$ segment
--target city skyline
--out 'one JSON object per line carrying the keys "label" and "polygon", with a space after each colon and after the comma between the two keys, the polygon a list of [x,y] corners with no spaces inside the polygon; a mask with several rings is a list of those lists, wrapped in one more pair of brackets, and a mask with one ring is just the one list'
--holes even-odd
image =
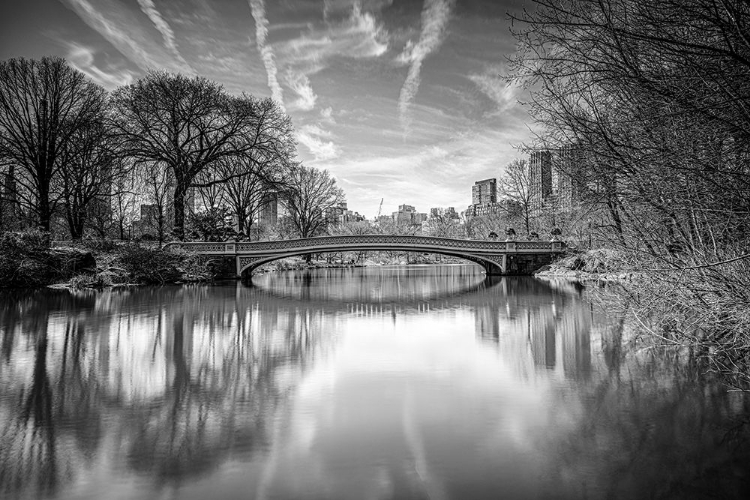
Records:
{"label": "city skyline", "polygon": [[477,179],[499,177],[505,164],[523,155],[515,148],[531,138],[526,112],[516,103],[521,89],[507,86],[500,76],[507,74],[505,58],[515,49],[506,12],[519,12],[529,1],[462,0],[354,0],[288,1],[234,0],[207,3],[196,1],[34,0],[2,5],[0,58],[59,56],[109,90],[136,80],[150,68],[205,76],[224,85],[229,92],[274,97],[294,120],[299,158],[307,165],[330,170],[344,190],[350,206],[369,218],[376,216],[382,198],[382,213],[391,213],[404,203],[427,207],[467,206],[467,193]]}

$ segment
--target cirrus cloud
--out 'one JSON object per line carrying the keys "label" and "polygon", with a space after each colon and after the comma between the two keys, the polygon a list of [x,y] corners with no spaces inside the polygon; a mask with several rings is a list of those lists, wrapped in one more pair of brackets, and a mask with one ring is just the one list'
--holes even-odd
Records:
{"label": "cirrus cloud", "polygon": [[421,82],[421,67],[425,58],[441,45],[447,26],[455,0],[425,0],[421,17],[421,31],[419,41],[415,44],[409,42],[401,55],[397,58],[397,62],[409,62],[410,66],[407,77],[399,96],[399,105],[400,119],[403,129],[407,132],[412,121],[409,112],[409,105],[414,98]]}

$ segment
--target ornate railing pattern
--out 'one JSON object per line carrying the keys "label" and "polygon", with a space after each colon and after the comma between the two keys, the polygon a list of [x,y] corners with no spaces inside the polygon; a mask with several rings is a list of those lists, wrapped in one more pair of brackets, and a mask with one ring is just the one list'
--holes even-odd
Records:
{"label": "ornate railing pattern", "polygon": [[420,251],[431,249],[481,254],[516,253],[520,251],[532,253],[554,253],[563,251],[563,244],[558,241],[503,241],[467,240],[421,236],[365,235],[356,235],[352,236],[327,236],[299,239],[253,242],[227,242],[223,243],[211,242],[172,242],[167,246],[175,246],[201,253],[220,254],[263,254],[268,255],[298,250],[325,251],[340,249],[371,247],[378,250],[387,247],[403,249],[414,248]]}

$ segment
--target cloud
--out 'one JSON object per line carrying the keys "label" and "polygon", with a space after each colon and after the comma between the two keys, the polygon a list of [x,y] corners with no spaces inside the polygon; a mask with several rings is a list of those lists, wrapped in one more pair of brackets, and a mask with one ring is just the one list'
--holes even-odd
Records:
{"label": "cloud", "polygon": [[187,67],[190,66],[185,60],[179,51],[176,44],[174,32],[158,10],[156,8],[152,0],[137,0],[142,12],[145,13],[152,22],[156,28],[161,34],[166,47],[177,59],[180,63]]}
{"label": "cloud", "polygon": [[272,93],[272,97],[281,107],[284,111],[283,92],[277,78],[277,69],[273,49],[266,43],[268,32],[268,21],[265,14],[265,5],[264,0],[248,0],[255,23],[256,31],[256,44],[267,73],[268,85]]}
{"label": "cloud", "polygon": [[134,79],[132,74],[128,71],[117,71],[113,72],[103,70],[96,66],[93,49],[72,43],[67,43],[68,51],[66,57],[68,61],[72,66],[85,74],[92,80],[106,89],[111,90],[117,87],[130,84]]}
{"label": "cloud", "polygon": [[321,31],[311,30],[299,37],[280,44],[280,52],[284,54],[285,61],[292,64],[308,64],[320,68],[325,67],[327,60],[336,57],[363,58],[372,58],[382,56],[388,49],[388,33],[372,14],[361,9],[358,3],[354,3],[350,8],[348,16],[339,21],[327,21],[325,29]]}
{"label": "cloud", "polygon": [[363,11],[359,2],[341,2],[336,8],[340,11],[344,9],[347,13],[345,17],[335,20],[328,16],[324,29],[316,30],[311,28],[300,36],[276,45],[277,53],[285,68],[285,83],[299,96],[294,105],[297,109],[310,110],[314,108],[317,97],[313,89],[309,77],[327,67],[334,58],[370,59],[383,55],[388,49],[388,33],[376,19],[372,13]]}
{"label": "cloud", "polygon": [[320,111],[321,119],[324,123],[332,124],[336,124],[335,118],[333,116],[333,111],[332,107],[328,107],[326,108],[325,108]]}
{"label": "cloud", "polygon": [[467,77],[476,84],[479,89],[493,101],[497,104],[497,108],[496,112],[501,112],[506,111],[514,106],[520,88],[507,82],[499,76],[499,72],[492,71],[481,74],[472,74]]}
{"label": "cloud", "polygon": [[284,69],[284,82],[298,97],[291,106],[297,109],[308,111],[314,109],[317,97],[309,77],[327,67],[334,58],[345,57],[356,59],[365,59],[379,57],[388,50],[388,33],[372,14],[361,9],[360,2],[346,0],[335,4],[326,1],[324,13],[332,8],[340,12],[345,10],[348,14],[339,20],[327,16],[325,28],[316,30],[312,28],[298,37],[274,45],[280,64]]}
{"label": "cloud", "polygon": [[334,21],[341,18],[348,16],[351,11],[355,7],[368,12],[380,11],[384,8],[393,4],[393,0],[324,0],[323,15],[326,22]]}
{"label": "cloud", "polygon": [[420,75],[422,63],[427,56],[439,47],[443,40],[445,32],[455,0],[425,0],[421,18],[422,22],[420,38],[417,44],[407,44],[406,48],[396,61],[410,61],[410,66],[406,81],[402,87],[399,98],[399,104],[400,120],[403,128],[408,131],[411,124],[411,118],[409,114],[409,106],[417,92],[421,81]]}
{"label": "cloud", "polygon": [[305,75],[301,73],[295,73],[290,67],[286,73],[285,78],[288,85],[298,96],[298,99],[292,104],[294,108],[305,111],[309,111],[313,109],[317,100],[317,96],[311,86],[309,78]]}
{"label": "cloud", "polygon": [[[153,44],[138,26],[138,22],[124,9],[118,3],[106,2],[98,2],[97,6],[105,5],[109,10],[106,16],[98,10],[87,0],[65,0],[72,10],[90,27],[96,31],[102,36],[127,58],[144,70],[165,67],[173,71],[192,72],[191,68],[186,66],[179,61],[175,62],[173,58],[153,48]],[[146,44],[150,49],[144,48]],[[127,27],[123,30],[120,26]]]}
{"label": "cloud", "polygon": [[324,138],[331,138],[332,134],[315,125],[305,125],[298,131],[296,135],[299,142],[306,146],[314,157],[316,161],[322,161],[331,160],[340,156],[340,149],[331,141],[325,141]]}

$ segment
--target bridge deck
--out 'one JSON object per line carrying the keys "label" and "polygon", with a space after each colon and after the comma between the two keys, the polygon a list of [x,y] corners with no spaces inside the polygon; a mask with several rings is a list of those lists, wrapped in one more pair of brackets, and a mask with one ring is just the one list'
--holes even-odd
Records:
{"label": "bridge deck", "polygon": [[327,236],[299,239],[253,242],[172,242],[165,246],[176,246],[202,254],[225,255],[263,255],[286,254],[291,251],[312,253],[332,251],[359,250],[400,250],[429,251],[433,249],[437,251],[449,251],[464,254],[479,255],[483,254],[494,255],[512,253],[535,254],[558,253],[564,251],[562,241],[499,241],[454,239],[423,236],[358,235],[356,236]]}

